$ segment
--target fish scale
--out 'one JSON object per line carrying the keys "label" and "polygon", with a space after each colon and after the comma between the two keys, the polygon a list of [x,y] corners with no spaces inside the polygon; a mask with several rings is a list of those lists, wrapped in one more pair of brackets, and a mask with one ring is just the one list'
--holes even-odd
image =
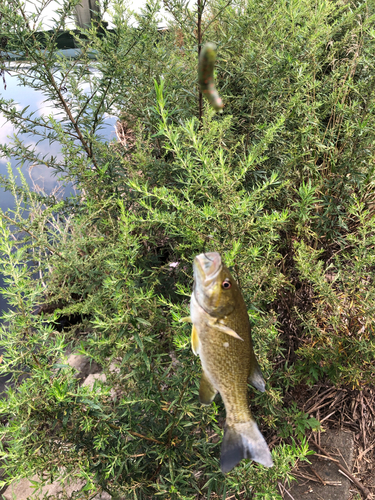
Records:
{"label": "fish scale", "polygon": [[[251,415],[248,405],[248,394],[247,381],[250,374],[250,352],[249,345],[244,334],[233,325],[229,324],[244,340],[244,342],[230,337],[226,334],[209,327],[202,333],[198,334],[201,343],[200,348],[200,359],[204,370],[222,397],[226,410],[226,420],[227,424],[233,422],[243,422],[249,420]],[[241,361],[237,363],[233,363],[233,359],[239,359],[241,355]],[[213,355],[220,352],[221,356]],[[228,347],[223,346],[227,343]]]}
{"label": "fish scale", "polygon": [[194,260],[194,287],[191,299],[190,309],[191,315],[188,319],[193,323],[192,336],[193,353],[200,356],[202,367],[202,376],[200,386],[199,397],[202,404],[210,404],[218,391],[220,393],[226,409],[226,420],[225,431],[222,445],[220,465],[223,472],[229,472],[242,458],[250,458],[268,467],[273,465],[271,454],[265,441],[249,409],[247,383],[248,382],[261,391],[265,391],[265,384],[261,371],[254,354],[251,337],[251,330],[245,302],[238,286],[227,267],[222,263],[221,256],[216,252],[198,255]]}

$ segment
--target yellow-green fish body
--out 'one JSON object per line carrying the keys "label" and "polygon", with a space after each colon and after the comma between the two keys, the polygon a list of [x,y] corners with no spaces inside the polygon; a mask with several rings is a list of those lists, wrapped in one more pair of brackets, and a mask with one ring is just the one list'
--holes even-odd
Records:
{"label": "yellow-green fish body", "polygon": [[250,458],[268,467],[273,465],[270,451],[249,410],[247,385],[248,381],[263,393],[265,384],[253,350],[249,320],[245,303],[239,288],[217,252],[198,255],[194,260],[194,288],[191,299],[190,312],[193,325],[192,336],[192,348],[195,354],[200,356],[202,367],[202,374],[199,397],[202,404],[210,404],[218,391],[221,395],[226,409],[226,424],[221,453],[221,471],[228,472],[243,458]]}

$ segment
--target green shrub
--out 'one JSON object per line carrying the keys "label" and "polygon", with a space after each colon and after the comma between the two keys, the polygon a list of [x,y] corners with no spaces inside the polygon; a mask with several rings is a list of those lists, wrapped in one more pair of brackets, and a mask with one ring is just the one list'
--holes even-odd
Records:
{"label": "green shrub", "polygon": [[[175,17],[167,32],[156,32],[158,5],[150,3],[138,17],[139,29],[133,29],[121,2],[113,2],[114,30],[100,37],[95,26],[77,41],[83,50],[78,62],[56,55],[56,34],[46,36],[46,51],[41,51],[40,40],[23,15],[22,5],[5,1],[1,6],[9,51],[28,54],[28,63],[11,63],[21,83],[40,90],[55,104],[61,115],[37,117],[1,97],[0,110],[17,129],[15,140],[1,146],[2,155],[51,167],[66,182],[76,183],[78,195],[61,200],[31,192],[20,171],[20,186],[11,172],[1,183],[13,192],[16,208],[0,215],[1,270],[8,285],[2,292],[11,307],[3,316],[0,344],[4,350],[0,373],[13,373],[13,386],[0,404],[3,466],[8,475],[5,481],[38,474],[42,482],[58,478],[83,479],[87,496],[102,490],[120,498],[155,498],[176,499],[245,497],[278,499],[277,482],[290,479],[296,460],[306,460],[310,452],[304,436],[320,424],[291,402],[291,391],[299,384],[312,384],[323,379],[360,388],[373,382],[374,364],[374,216],[373,122],[374,5],[336,1],[248,2],[226,5],[220,1],[208,5],[202,14],[203,39],[218,43],[217,84],[226,106],[222,117],[198,105],[197,72],[197,40],[191,28],[197,17],[176,1],[165,4]],[[197,399],[201,364],[190,350],[190,328],[178,320],[187,315],[192,283],[192,259],[201,251],[219,251],[241,286],[252,325],[255,350],[268,384],[266,393],[251,390],[251,408],[268,441],[273,443],[274,468],[268,470],[245,460],[226,477],[219,471],[218,460],[225,412],[219,397],[211,407],[201,407]],[[81,386],[66,358],[70,351],[84,354],[101,366],[106,377],[92,388]],[[107,144],[99,134],[107,112],[121,117],[124,141]],[[42,157],[26,143],[21,131],[61,144],[61,155]],[[74,3],[65,2],[59,14],[62,28]],[[3,57],[0,69],[10,67]]]}

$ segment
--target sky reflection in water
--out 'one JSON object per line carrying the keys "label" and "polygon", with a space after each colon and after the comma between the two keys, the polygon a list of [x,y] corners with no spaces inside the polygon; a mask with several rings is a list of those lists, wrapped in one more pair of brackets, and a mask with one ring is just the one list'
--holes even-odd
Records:
{"label": "sky reflection in water", "polygon": [[[53,114],[56,119],[56,110],[46,100],[42,93],[27,87],[18,86],[18,82],[16,76],[7,73],[5,77],[6,81],[6,90],[0,79],[0,96],[6,99],[13,99],[16,103],[17,109],[22,109],[29,105],[28,112],[35,111],[35,116],[49,115]],[[22,172],[30,186],[37,185],[37,189],[49,195],[55,189],[57,185],[62,185],[62,183],[50,168],[44,165],[33,165],[31,169],[29,163],[25,163],[22,168]],[[50,144],[48,140],[43,140],[37,146],[36,143],[39,139],[30,134],[19,134],[19,138],[23,140],[26,145],[32,145],[36,147],[36,151],[40,153],[41,157],[47,154],[59,157],[60,151],[59,143],[54,143]],[[0,144],[12,142],[12,137],[15,131],[11,123],[6,122],[4,117],[0,112]],[[117,118],[113,116],[108,116],[99,133],[104,139],[111,141],[115,139],[115,125]],[[0,188],[0,208],[4,211],[15,206],[12,194]],[[7,165],[10,163],[14,174],[19,177],[16,167],[18,162],[16,159],[0,156],[0,174],[7,175]],[[73,189],[71,185],[67,185],[62,190],[62,196],[68,196],[72,193]],[[0,293],[0,312],[7,306]],[[4,286],[0,274],[0,287]],[[20,183],[19,178],[16,182]]]}

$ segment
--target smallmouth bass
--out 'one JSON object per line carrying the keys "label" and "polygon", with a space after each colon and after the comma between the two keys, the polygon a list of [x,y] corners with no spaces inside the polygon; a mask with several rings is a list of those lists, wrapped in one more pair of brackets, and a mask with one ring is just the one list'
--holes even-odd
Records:
{"label": "smallmouth bass", "polygon": [[223,264],[220,254],[216,252],[197,255],[193,262],[194,274],[194,286],[190,306],[190,320],[193,324],[191,341],[194,354],[200,356],[202,367],[202,377],[200,382],[199,397],[201,404],[209,405],[219,391],[226,409],[226,422],[221,451],[220,465],[222,472],[227,473],[244,458],[249,458],[267,467],[273,466],[271,453],[249,409],[247,381],[263,393],[265,389],[265,383],[253,350],[250,324],[246,306],[240,290],[227,267]]}

